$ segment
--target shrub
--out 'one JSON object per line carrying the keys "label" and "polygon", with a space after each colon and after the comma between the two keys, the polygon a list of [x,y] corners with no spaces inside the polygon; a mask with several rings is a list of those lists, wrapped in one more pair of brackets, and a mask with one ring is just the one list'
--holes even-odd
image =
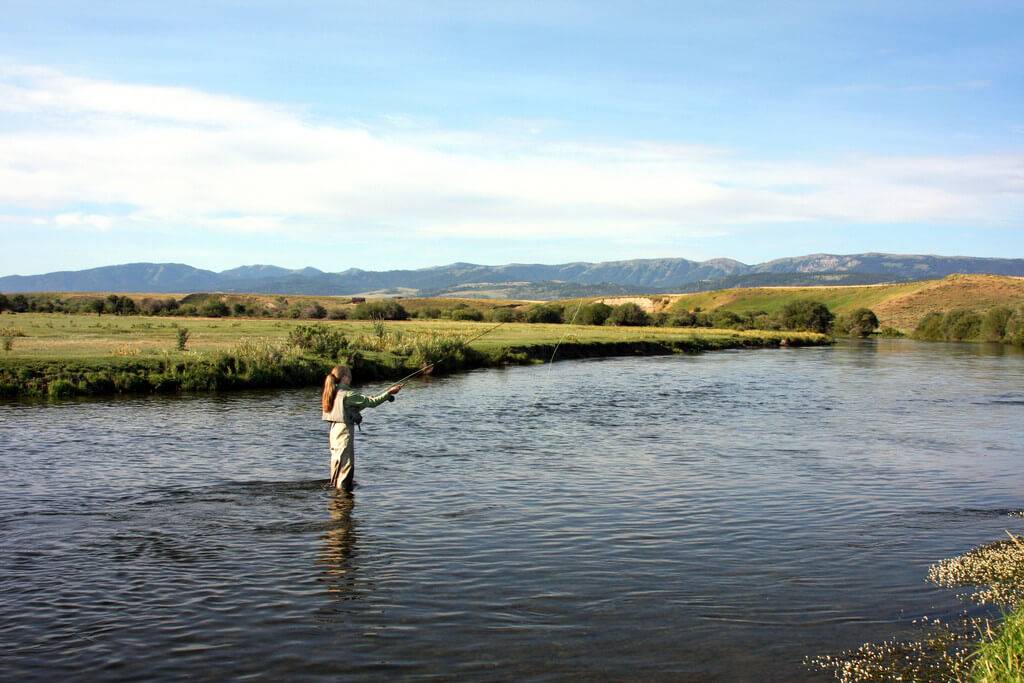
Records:
{"label": "shrub", "polygon": [[188,328],[181,327],[177,331],[177,349],[180,351],[185,351],[187,346],[188,341],[190,337],[190,333]]}
{"label": "shrub", "polygon": [[49,383],[46,391],[50,399],[60,399],[73,397],[77,392],[77,387],[71,382],[65,379],[56,379]]}
{"label": "shrub", "polygon": [[207,317],[214,317],[216,318],[230,316],[230,311],[226,303],[220,300],[214,299],[209,299],[202,304],[198,310],[200,315]]}
{"label": "shrub", "polygon": [[3,350],[6,352],[10,352],[13,347],[13,337],[9,336],[2,336],[2,342]]}
{"label": "shrub", "polygon": [[738,329],[743,327],[744,320],[741,316],[731,311],[721,310],[717,310],[712,313],[712,326],[716,328],[732,329],[733,328]]}
{"label": "shrub", "polygon": [[469,308],[460,308],[451,310],[451,319],[454,321],[481,321],[485,318],[481,310]]}
{"label": "shrub", "polygon": [[343,320],[348,318],[348,311],[343,308],[332,308],[328,313],[328,318],[331,320]]}
{"label": "shrub", "polygon": [[324,319],[327,315],[327,309],[318,303],[314,303],[304,311],[306,317],[313,319]]}
{"label": "shrub", "polygon": [[1003,339],[1007,342],[1019,346],[1024,346],[1024,309],[1018,309],[1007,322],[1006,333]]}
{"label": "shrub", "polygon": [[529,323],[551,323],[558,324],[563,322],[563,308],[554,304],[540,304],[531,307],[526,313],[525,317],[525,321]]}
{"label": "shrub", "polygon": [[15,313],[21,313],[29,311],[29,303],[26,297],[21,294],[16,294],[9,299],[8,306],[8,310]]}
{"label": "shrub", "polygon": [[243,316],[247,314],[247,306],[243,303],[237,302],[232,305],[231,310],[232,315],[237,316]]}
{"label": "shrub", "polygon": [[994,307],[987,312],[982,320],[980,327],[980,336],[982,341],[993,342],[1001,342],[1007,334],[1007,326],[1013,315],[1013,311],[1005,307]]}
{"label": "shrub", "polygon": [[422,309],[417,313],[417,317],[424,319],[437,319],[441,317],[442,312],[440,308],[432,307],[429,307]]}
{"label": "shrub", "polygon": [[513,308],[509,307],[500,307],[489,310],[488,314],[489,321],[497,322],[515,322],[523,320],[520,312]]}
{"label": "shrub", "polygon": [[854,337],[865,338],[871,335],[879,326],[879,322],[874,312],[866,308],[858,308],[850,313],[837,318],[835,322],[835,330],[836,334]]}
{"label": "shrub", "polygon": [[828,333],[831,328],[834,316],[823,303],[807,300],[790,302],[784,306],[780,313],[779,320],[783,328],[789,330],[803,330],[824,333]]}
{"label": "shrub", "polygon": [[959,309],[947,313],[942,323],[943,337],[948,340],[959,341],[976,339],[980,336],[981,316],[973,311],[963,309]]}
{"label": "shrub", "polygon": [[676,311],[670,315],[668,325],[675,327],[693,327],[696,323],[696,314],[692,311]]}
{"label": "shrub", "polygon": [[231,353],[243,363],[248,366],[257,366],[269,368],[280,364],[284,357],[286,351],[279,343],[263,338],[242,338],[233,348]]}
{"label": "shrub", "polygon": [[314,324],[310,325],[300,325],[290,330],[287,338],[289,344],[322,357],[333,359],[337,358],[343,349],[347,347],[348,343],[341,331],[330,327],[324,324]]}
{"label": "shrub", "polygon": [[157,315],[171,312],[177,309],[179,305],[177,301],[173,298],[158,299],[150,298],[144,298],[140,303],[140,310],[143,314],[150,315]]}
{"label": "shrub", "polygon": [[642,326],[650,324],[650,317],[641,307],[634,303],[629,302],[614,307],[607,320],[606,324],[618,326]]}
{"label": "shrub", "polygon": [[916,339],[936,341],[943,339],[943,324],[944,316],[941,312],[933,311],[927,314],[919,321],[914,330],[913,335]]}
{"label": "shrub", "polygon": [[604,325],[613,310],[612,307],[602,302],[595,302],[583,306],[580,310],[576,318],[576,323],[583,325]]}
{"label": "shrub", "polygon": [[357,305],[353,311],[351,317],[355,319],[367,320],[372,319],[397,320],[406,320],[409,316],[405,308],[400,304],[393,300],[383,300],[385,301],[364,302]]}
{"label": "shrub", "polygon": [[897,338],[905,336],[903,332],[895,328],[890,326],[880,328],[879,335],[884,338]]}
{"label": "shrub", "polygon": [[107,296],[103,302],[103,312],[119,315],[129,315],[134,314],[139,310],[135,301],[129,297],[125,296],[120,296],[112,294]]}

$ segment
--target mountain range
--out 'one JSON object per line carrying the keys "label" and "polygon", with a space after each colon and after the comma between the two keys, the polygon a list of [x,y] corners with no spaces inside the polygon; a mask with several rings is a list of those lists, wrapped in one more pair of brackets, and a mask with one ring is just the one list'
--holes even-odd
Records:
{"label": "mountain range", "polygon": [[937,278],[956,273],[979,273],[1024,276],[1024,259],[1013,259],[869,253],[848,255],[818,254],[779,259],[751,265],[723,257],[702,262],[680,258],[646,259],[592,263],[479,265],[466,262],[414,270],[369,271],[353,268],[332,274],[312,268],[288,269],[270,265],[245,266],[218,272],[172,263],[136,263],[37,275],[0,277],[0,292],[141,292],[168,293],[215,292],[335,295],[369,294],[419,296],[480,296],[548,299],[589,295],[697,291],[745,286],[837,284],[865,284]]}

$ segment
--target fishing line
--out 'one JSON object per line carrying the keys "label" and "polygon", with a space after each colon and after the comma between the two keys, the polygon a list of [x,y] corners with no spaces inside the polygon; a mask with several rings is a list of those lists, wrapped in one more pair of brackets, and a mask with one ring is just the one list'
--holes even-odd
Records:
{"label": "fishing line", "polygon": [[[410,379],[436,366],[437,364],[451,355],[450,353],[437,360],[404,377],[396,382],[392,383],[390,386],[400,385]],[[508,321],[502,321],[468,340],[463,343],[466,348],[474,341],[497,329]]]}
{"label": "fishing line", "polygon": [[[566,330],[556,344],[550,359],[549,362],[549,370],[554,361],[558,349],[562,342],[569,333],[569,329],[567,326]],[[584,298],[581,298],[576,310],[568,324],[570,326],[573,324],[581,309],[583,304]]]}

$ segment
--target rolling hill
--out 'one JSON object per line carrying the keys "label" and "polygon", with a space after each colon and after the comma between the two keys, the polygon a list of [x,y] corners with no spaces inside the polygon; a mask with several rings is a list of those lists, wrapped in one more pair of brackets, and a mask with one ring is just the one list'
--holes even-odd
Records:
{"label": "rolling hill", "polygon": [[550,299],[584,295],[700,291],[742,286],[857,284],[933,279],[956,273],[979,273],[1024,276],[1024,259],[1008,259],[867,253],[854,255],[815,254],[749,265],[730,259],[716,259],[700,262],[681,258],[647,259],[593,263],[481,265],[466,263],[412,270],[370,271],[354,268],[331,274],[313,268],[289,269],[265,265],[245,266],[220,272],[199,269],[183,264],[138,263],[37,275],[0,277],[0,292],[81,292],[86,291],[176,293],[211,291],[242,293],[345,295],[387,292],[437,296],[446,295]]}

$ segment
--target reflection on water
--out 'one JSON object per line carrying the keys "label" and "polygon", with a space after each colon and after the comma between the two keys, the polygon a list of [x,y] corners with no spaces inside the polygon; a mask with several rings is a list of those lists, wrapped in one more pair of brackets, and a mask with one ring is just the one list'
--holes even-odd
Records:
{"label": "reflection on water", "polygon": [[356,598],[355,570],[358,565],[352,560],[356,544],[356,533],[352,515],[355,499],[352,495],[339,492],[331,494],[328,498],[329,523],[323,534],[323,548],[319,558],[328,592],[333,597],[340,600]]}
{"label": "reflection on water", "polygon": [[1024,525],[1009,514],[1024,507],[1024,355],[998,347],[883,340],[812,349],[730,352],[678,357],[609,359],[475,373],[414,384],[393,403],[368,413],[360,441],[360,482],[351,497],[324,489],[328,452],[315,389],[181,398],[156,397],[42,405],[0,404],[0,672],[10,679],[321,678],[447,677],[814,681],[802,657],[910,632],[910,620],[921,615],[948,617],[961,607],[952,594],[923,583],[927,565]]}

